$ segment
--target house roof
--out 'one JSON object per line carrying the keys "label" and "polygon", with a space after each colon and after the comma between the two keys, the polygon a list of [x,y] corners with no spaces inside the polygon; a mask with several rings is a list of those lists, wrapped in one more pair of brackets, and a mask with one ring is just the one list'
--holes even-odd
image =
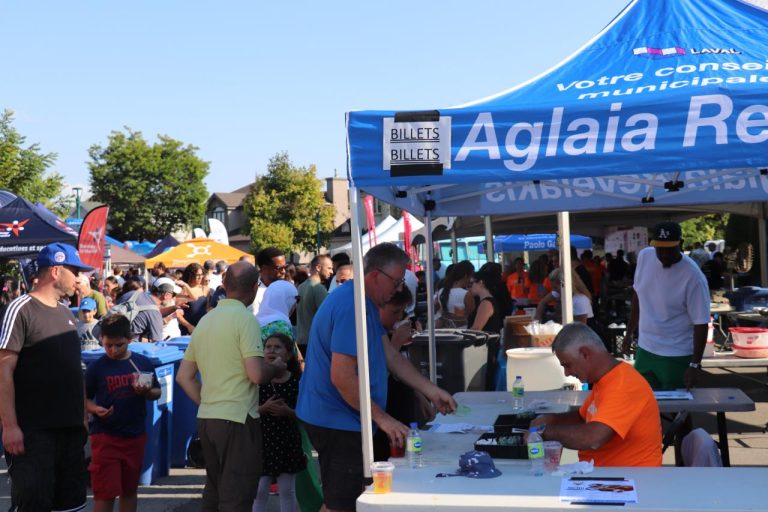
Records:
{"label": "house roof", "polygon": [[209,202],[215,198],[217,198],[225,205],[230,208],[236,208],[239,206],[241,206],[247,194],[246,193],[238,192],[224,193],[226,192],[214,192],[209,200]]}
{"label": "house roof", "polygon": [[251,189],[254,186],[255,182],[254,183],[250,183],[233,191],[232,193],[242,193],[247,194]]}

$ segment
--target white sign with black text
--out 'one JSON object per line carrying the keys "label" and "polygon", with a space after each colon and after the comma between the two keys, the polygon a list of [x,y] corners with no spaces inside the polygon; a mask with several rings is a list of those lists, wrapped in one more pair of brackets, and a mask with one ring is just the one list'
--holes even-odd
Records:
{"label": "white sign with black text", "polygon": [[450,169],[451,153],[451,117],[441,117],[436,121],[404,122],[395,122],[394,118],[384,118],[383,163],[383,170],[390,170],[392,165],[442,164],[444,169]]}

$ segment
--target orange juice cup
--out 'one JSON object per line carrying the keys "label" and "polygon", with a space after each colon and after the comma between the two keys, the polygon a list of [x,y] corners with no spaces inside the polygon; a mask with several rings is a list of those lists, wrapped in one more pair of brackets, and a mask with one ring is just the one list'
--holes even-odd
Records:
{"label": "orange juice cup", "polygon": [[392,489],[392,484],[394,465],[389,462],[375,462],[371,464],[371,468],[373,481],[373,492],[376,494],[390,493]]}

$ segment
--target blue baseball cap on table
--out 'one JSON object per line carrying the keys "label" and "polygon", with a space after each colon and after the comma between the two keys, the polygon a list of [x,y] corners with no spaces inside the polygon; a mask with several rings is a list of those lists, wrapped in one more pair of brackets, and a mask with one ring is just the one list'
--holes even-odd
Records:
{"label": "blue baseball cap on table", "polygon": [[83,264],[79,257],[79,253],[75,247],[64,243],[51,243],[40,251],[38,255],[37,264],[39,268],[55,266],[68,266],[75,267],[81,270],[86,271],[93,270],[93,267]]}
{"label": "blue baseball cap on table", "polygon": [[81,301],[79,309],[82,311],[92,311],[97,309],[97,304],[95,300],[91,298],[85,298]]}
{"label": "blue baseball cap on table", "polygon": [[489,453],[484,451],[477,451],[473,450],[465,453],[460,456],[458,474],[464,476],[472,478],[478,478],[482,479],[499,477],[502,474],[496,467]]}

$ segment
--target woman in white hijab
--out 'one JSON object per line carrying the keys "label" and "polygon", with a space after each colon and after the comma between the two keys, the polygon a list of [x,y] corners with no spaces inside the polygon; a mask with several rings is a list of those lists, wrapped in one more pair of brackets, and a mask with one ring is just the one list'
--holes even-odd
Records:
{"label": "woman in white hijab", "polygon": [[276,332],[280,332],[285,334],[293,340],[295,339],[294,332],[289,318],[296,305],[298,297],[298,293],[296,287],[288,281],[278,280],[273,282],[268,286],[256,317],[261,327],[262,337],[263,342],[272,334]]}

